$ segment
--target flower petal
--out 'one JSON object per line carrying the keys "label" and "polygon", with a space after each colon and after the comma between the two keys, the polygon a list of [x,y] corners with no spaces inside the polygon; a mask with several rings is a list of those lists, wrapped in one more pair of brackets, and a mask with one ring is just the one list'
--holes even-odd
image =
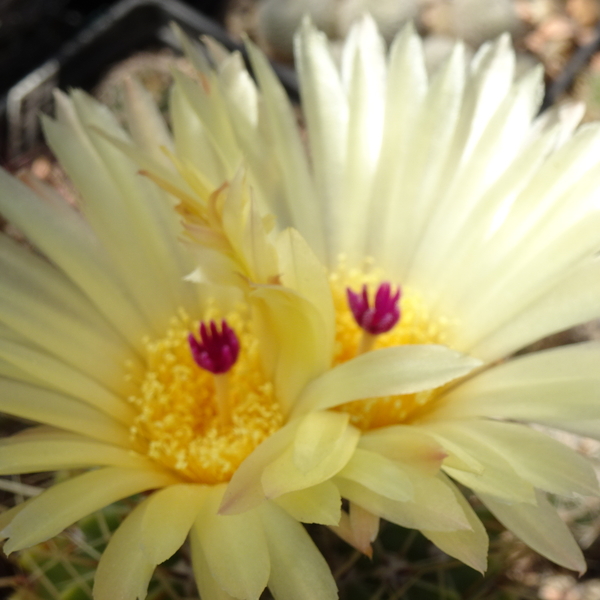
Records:
{"label": "flower petal", "polygon": [[490,369],[457,386],[441,398],[429,417],[433,420],[456,419],[479,416],[514,419],[543,423],[560,427],[563,421],[600,418],[600,405],[596,400],[600,391],[600,342],[590,342],[559,347],[519,357]]}
{"label": "flower petal", "polygon": [[177,480],[165,472],[114,467],[107,467],[80,475],[62,483],[56,484],[31,501],[11,522],[3,532],[9,538],[3,549],[7,554],[36,544],[51,538],[81,518],[118,500],[146,490],[174,484]]}
{"label": "flower petal", "polygon": [[337,476],[354,481],[384,497],[401,502],[413,499],[413,486],[410,478],[402,469],[400,465],[378,453],[357,448],[351,458],[342,470],[338,472]]}
{"label": "flower petal", "polygon": [[205,490],[202,486],[181,484],[170,486],[154,493],[131,512],[113,535],[107,547],[103,553],[96,571],[94,587],[94,599],[99,600],[135,600],[146,597],[149,582],[155,567],[169,558],[181,547],[203,503]]}
{"label": "flower petal", "polygon": [[399,502],[384,497],[351,480],[340,478],[334,480],[344,498],[355,503],[371,513],[407,528],[440,531],[452,531],[472,528],[454,494],[442,479],[434,477],[425,477],[415,472],[410,472],[414,493],[414,501]]}
{"label": "flower petal", "polygon": [[479,360],[459,353],[442,346],[432,345],[417,345],[413,346],[399,346],[381,349],[366,353],[331,369],[307,385],[301,394],[294,408],[295,414],[309,410],[325,409],[355,400],[398,394],[406,394],[437,387],[452,380],[467,374],[481,364]]}
{"label": "flower petal", "polygon": [[479,495],[481,500],[500,522],[530,547],[552,561],[569,569],[577,571],[581,574],[585,572],[586,566],[584,556],[568,528],[548,501],[543,492],[537,492],[537,506],[526,504],[506,504],[486,495]]}
{"label": "flower petal", "polygon": [[461,530],[450,532],[431,531],[421,530],[424,535],[444,552],[460,560],[483,574],[487,567],[487,556],[489,541],[485,528],[467,501],[451,482],[446,481],[446,485],[454,492],[456,499],[462,508],[471,526],[471,530]]}
{"label": "flower petal", "polygon": [[302,523],[316,523],[326,525],[338,525],[341,515],[341,498],[337,487],[330,481],[324,481],[314,486],[285,494],[275,499],[275,503],[283,508],[293,517]]}
{"label": "flower petal", "polygon": [[152,468],[153,463],[149,459],[130,450],[120,447],[102,443],[86,438],[67,440],[49,440],[37,439],[31,440],[24,436],[20,436],[16,439],[0,440],[0,474],[4,475],[24,473],[29,473],[98,466],[115,466],[135,468]]}
{"label": "flower petal", "polygon": [[[297,431],[294,444],[286,449],[279,457],[265,468],[261,477],[261,481],[265,495],[269,498],[275,498],[286,493],[314,486],[330,478],[340,471],[353,455],[360,436],[359,431],[349,424],[349,414],[329,412],[314,412],[303,418]],[[317,435],[309,435],[312,429]]]}
{"label": "flower petal", "polygon": [[283,410],[287,412],[292,408],[300,391],[308,381],[325,371],[329,365],[330,356],[327,352],[328,344],[321,344],[323,328],[321,315],[313,304],[298,294],[281,286],[262,286],[252,292],[251,300],[256,312],[255,315],[265,368],[274,383],[276,394]]}
{"label": "flower petal", "polygon": [[14,416],[76,432],[95,439],[128,448],[131,447],[128,430],[116,421],[105,414],[71,397],[24,383],[0,378],[0,411]]}
{"label": "flower petal", "polygon": [[257,599],[266,586],[270,575],[270,558],[264,531],[257,510],[249,510],[243,514],[222,516],[217,513],[225,487],[225,485],[208,487],[206,502],[194,526],[194,531],[203,548],[209,568],[215,580],[224,591],[241,600]]}
{"label": "flower petal", "polygon": [[298,522],[272,503],[264,503],[259,509],[261,520],[267,541],[271,560],[271,571],[268,583],[269,588],[276,600],[337,600],[337,587],[327,564],[304,528]]}

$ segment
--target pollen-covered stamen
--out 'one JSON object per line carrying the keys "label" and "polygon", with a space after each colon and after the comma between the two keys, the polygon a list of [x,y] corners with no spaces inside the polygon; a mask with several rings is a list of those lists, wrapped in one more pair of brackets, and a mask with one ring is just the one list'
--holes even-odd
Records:
{"label": "pollen-covered stamen", "polygon": [[235,363],[239,354],[240,345],[236,334],[228,325],[226,321],[222,319],[220,332],[215,321],[211,321],[208,326],[203,321],[199,328],[200,340],[199,342],[191,332],[188,336],[188,341],[193,358],[200,367],[214,374],[223,374],[228,372]]}
{"label": "pollen-covered stamen", "polygon": [[349,306],[358,325],[366,332],[372,335],[379,335],[390,331],[398,322],[400,318],[400,311],[399,302],[401,295],[401,290],[399,286],[393,294],[392,291],[392,286],[386,282],[381,284],[376,292],[373,305],[371,306],[368,295],[367,286],[363,285],[361,292],[357,293],[348,288],[346,289]]}

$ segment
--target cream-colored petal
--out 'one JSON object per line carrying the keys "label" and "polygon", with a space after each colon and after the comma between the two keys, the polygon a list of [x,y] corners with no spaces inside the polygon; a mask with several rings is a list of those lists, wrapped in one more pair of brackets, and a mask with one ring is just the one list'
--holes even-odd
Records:
{"label": "cream-colored petal", "polygon": [[598,301],[600,294],[600,260],[594,257],[569,270],[557,284],[478,344],[478,348],[487,356],[496,357],[505,356],[541,338],[591,320],[600,316],[600,307]]}
{"label": "cream-colored petal", "polygon": [[138,348],[142,337],[148,328],[131,298],[126,293],[111,270],[107,257],[87,224],[76,210],[56,194],[53,189],[32,179],[26,180],[46,201],[37,196],[29,189],[0,168],[0,212],[15,225],[49,258],[72,279],[101,312],[130,343],[134,348]]}
{"label": "cream-colored petal", "polygon": [[188,289],[180,279],[186,272],[182,251],[176,236],[180,228],[178,220],[165,196],[151,181],[139,175],[137,166],[109,141],[96,133],[94,128],[100,128],[121,139],[128,139],[105,109],[81,93],[74,93],[72,103],[63,95],[57,95],[57,112],[60,122],[43,119],[46,138],[83,197],[82,210],[111,259],[111,266],[148,321],[160,331],[179,305],[186,305]]}
{"label": "cream-colored petal", "polygon": [[148,591],[148,586],[156,565],[151,563],[140,549],[139,532],[147,504],[151,498],[149,498],[134,509],[112,535],[108,544],[99,562],[94,578],[93,596],[95,600],[141,600],[146,598]]}
{"label": "cream-colored petal", "polygon": [[142,470],[119,467],[107,467],[80,475],[62,483],[56,484],[36,498],[11,521],[3,532],[9,538],[4,547],[7,554],[36,544],[51,538],[78,520],[118,500],[149,489],[159,488],[179,482],[172,476],[162,471],[146,469]]}
{"label": "cream-colored petal", "polygon": [[479,416],[536,422],[560,425],[562,421],[600,418],[600,406],[597,401],[600,385],[600,373],[598,366],[600,359],[600,342],[590,342],[560,347],[523,356],[491,368],[457,386],[442,398],[429,416],[430,420],[460,419]]}
{"label": "cream-colored petal", "polygon": [[329,344],[322,343],[323,328],[321,315],[310,301],[291,290],[278,286],[262,286],[251,293],[251,300],[255,313],[255,322],[257,327],[265,370],[275,385],[275,392],[284,412],[288,412],[294,407],[298,394],[310,380],[319,375],[329,367],[331,355],[327,353]]}
{"label": "cream-colored petal", "polygon": [[140,547],[148,561],[154,565],[162,563],[169,558],[181,547],[200,511],[204,509],[207,492],[207,486],[192,484],[179,484],[169,486],[152,494],[146,504],[145,511],[141,521],[138,537]]}
{"label": "cream-colored petal", "polygon": [[487,567],[487,556],[489,541],[485,528],[469,504],[460,492],[451,482],[446,481],[446,485],[454,492],[456,499],[461,506],[472,529],[449,532],[429,531],[421,530],[424,535],[444,552],[460,560],[483,574]]}
{"label": "cream-colored petal", "polygon": [[361,485],[348,479],[336,478],[333,482],[339,487],[342,497],[354,502],[369,512],[404,527],[436,531],[450,531],[470,529],[470,524],[455,496],[443,480],[438,478],[421,476],[416,473],[410,473],[414,492],[414,501],[398,502],[377,494]]}
{"label": "cream-colored petal", "polygon": [[[221,186],[231,173],[221,156],[215,148],[211,138],[200,118],[191,105],[184,91],[176,78],[176,83],[171,90],[169,106],[169,112],[173,130],[175,145],[175,150],[178,158],[199,170],[206,179],[213,185],[215,189]],[[179,187],[183,182],[179,182]]]}
{"label": "cream-colored petal", "polygon": [[337,476],[354,481],[384,497],[401,502],[413,499],[413,490],[412,481],[400,465],[378,453],[357,448],[348,462]]}
{"label": "cream-colored petal", "polygon": [[[370,212],[369,219],[365,222],[366,236],[366,255],[372,255],[380,262],[388,247],[393,244],[392,236],[396,241],[403,238],[411,224],[407,217],[411,205],[403,200],[404,171],[402,167],[412,149],[412,142],[419,112],[428,87],[421,39],[416,33],[413,26],[409,22],[391,44],[387,77],[387,87],[385,101],[385,124],[377,171],[374,177],[372,191],[369,198]],[[388,218],[393,218],[393,226],[387,225],[382,229]],[[360,250],[360,238],[357,243]]]}
{"label": "cream-colored petal", "polygon": [[[294,444],[290,446],[265,468],[261,476],[261,482],[265,495],[269,498],[275,498],[286,493],[311,487],[331,478],[347,464],[354,452],[361,433],[349,423],[349,415],[331,412],[315,412],[304,417],[296,433]],[[317,435],[309,435],[312,428]]]}
{"label": "cream-colored petal", "polygon": [[[461,438],[465,436],[477,440],[481,445],[491,449],[501,455],[511,466],[517,474],[537,487],[549,492],[565,495],[580,494],[599,494],[598,481],[590,461],[570,448],[546,435],[523,425],[476,419],[453,425]],[[485,459],[478,455],[479,460]]]}
{"label": "cream-colored petal", "polygon": [[[343,180],[347,158],[348,112],[348,102],[336,67],[330,53],[325,35],[315,30],[308,20],[304,21],[295,39],[296,66],[300,81],[302,105],[307,129],[311,152],[313,175],[319,199],[322,203],[321,218],[325,225],[327,258],[330,264],[334,263],[340,249],[338,225],[343,222],[344,212]],[[299,228],[302,234],[306,234],[304,228]]]}
{"label": "cream-colored petal", "polygon": [[[111,392],[102,385],[88,377],[76,369],[39,349],[6,339],[5,335],[0,335],[0,359],[11,364],[21,373],[27,373],[28,377],[24,381],[53,389],[75,398],[99,410],[118,421],[128,426],[132,421],[135,413],[125,400]],[[16,375],[15,378],[22,379]]]}
{"label": "cream-colored petal", "polygon": [[256,506],[265,500],[265,495],[261,483],[261,476],[266,466],[275,461],[293,442],[299,421],[296,421],[285,426],[266,439],[245,459],[234,474],[225,491],[219,513],[224,515],[241,513]]}
{"label": "cream-colored petal", "polygon": [[367,511],[357,504],[349,502],[349,520],[351,529],[353,533],[353,541],[356,547],[364,553],[370,556],[372,552],[371,548],[371,544],[376,538],[379,531],[380,523],[380,518]]}
{"label": "cream-colored petal", "polygon": [[127,448],[131,446],[128,430],[112,418],[94,408],[67,396],[31,385],[6,379],[0,379],[0,411],[14,416],[76,432],[95,439]]}
{"label": "cream-colored petal", "polygon": [[352,29],[347,39],[342,57],[342,76],[348,98],[348,127],[345,169],[342,181],[344,205],[342,219],[335,224],[335,229],[340,233],[339,246],[335,252],[345,252],[350,262],[359,262],[366,254],[364,235],[366,229],[365,224],[369,218],[370,204],[365,200],[370,194],[373,177],[377,167],[382,140],[385,110],[385,81],[386,77],[385,44],[378,31],[374,20],[369,16],[364,16]]}
{"label": "cream-colored petal", "polygon": [[478,492],[491,494],[508,502],[524,502],[535,503],[535,491],[530,481],[519,475],[510,463],[501,454],[478,439],[473,437],[468,426],[463,427],[461,422],[441,422],[429,426],[437,435],[459,446],[469,454],[476,457],[483,467],[481,473],[474,473],[446,466],[442,467],[445,472],[460,483]]}
{"label": "cream-colored petal", "polygon": [[364,432],[359,443],[359,448],[381,454],[393,460],[398,460],[409,464],[429,475],[435,475],[439,470],[443,460],[447,458],[448,454],[440,444],[432,436],[425,432],[417,429],[412,425],[399,425],[395,426],[384,427]]}
{"label": "cream-colored petal", "polygon": [[[271,176],[281,180],[279,186],[272,191],[275,195],[266,199],[272,212],[278,213],[277,205],[285,205],[285,212],[291,220],[282,222],[281,226],[293,226],[298,229],[321,260],[326,260],[326,226],[322,217],[322,208],[309,167],[304,145],[299,134],[296,118],[283,87],[270,66],[266,58],[251,42],[247,42],[247,50],[255,73],[260,86],[263,109],[259,111],[259,129],[263,132],[268,132],[267,141],[271,148],[270,163],[266,165],[272,168],[273,164],[277,165],[279,174]],[[254,174],[257,181],[262,177],[260,171]]]}
{"label": "cream-colored petal", "polygon": [[194,526],[194,531],[202,546],[211,573],[221,588],[236,598],[243,600],[256,600],[266,586],[270,575],[270,559],[268,546],[258,510],[252,509],[240,515],[228,515],[224,516],[217,514],[225,485],[207,487],[207,496],[203,509],[199,515]]}
{"label": "cream-colored petal", "polygon": [[90,439],[72,440],[32,440],[25,438],[20,442],[9,439],[10,443],[5,444],[5,440],[0,440],[0,474],[4,475],[81,468],[97,466],[115,466],[135,468],[153,468],[153,463],[147,458],[127,449],[98,442]]}
{"label": "cream-colored petal", "polygon": [[321,342],[325,349],[325,353],[331,355],[333,351],[335,315],[331,290],[326,270],[302,236],[295,229],[289,228],[281,233],[277,241],[277,250],[282,284],[294,290],[311,302],[321,314],[323,327]]}
{"label": "cream-colored petal", "polygon": [[567,526],[546,498],[544,492],[537,492],[537,506],[526,504],[506,504],[486,495],[480,495],[481,500],[500,522],[524,542],[536,551],[557,564],[581,573],[585,572],[586,566],[585,558]]}
{"label": "cream-colored petal", "polygon": [[437,387],[452,380],[467,374],[481,364],[479,360],[459,353],[443,346],[429,345],[417,345],[413,346],[399,346],[381,349],[366,353],[331,369],[310,383],[302,392],[294,408],[296,414],[313,409],[325,409],[355,400],[397,394],[406,394]]}
{"label": "cream-colored petal", "polygon": [[282,495],[274,500],[276,504],[285,509],[293,518],[305,523],[316,523],[326,525],[338,525],[341,515],[341,498],[337,487],[330,481],[325,481],[312,487]]}
{"label": "cream-colored petal", "polygon": [[148,152],[155,160],[164,164],[168,163],[167,158],[161,148],[173,149],[173,141],[163,118],[149,91],[135,79],[129,78],[124,80],[124,92],[126,117],[129,131],[136,145],[144,151]]}
{"label": "cream-colored petal", "polygon": [[206,554],[210,549],[204,549],[198,535],[198,529],[193,527],[190,532],[191,554],[192,565],[199,593],[202,600],[237,600],[224,590],[215,579],[211,572],[207,561]]}
{"label": "cream-colored petal", "polygon": [[271,565],[268,587],[276,600],[337,600],[337,587],[327,564],[304,528],[284,511],[272,503],[264,503],[259,509],[262,525],[269,549]]}
{"label": "cream-colored petal", "polygon": [[[458,43],[445,65],[436,72],[432,79],[427,93],[420,106],[410,142],[410,148],[401,167],[403,171],[400,196],[390,200],[388,213],[381,216],[382,241],[386,244],[381,251],[382,265],[393,279],[404,281],[412,262],[413,256],[422,238],[423,231],[447,187],[447,162],[454,163],[456,150],[452,144],[458,123],[465,80],[464,48]],[[398,236],[396,225],[403,218],[409,220],[402,235]],[[431,160],[432,155],[436,155],[436,161]]]}
{"label": "cream-colored petal", "polygon": [[134,600],[146,598],[149,581],[155,567],[169,558],[181,547],[203,503],[205,492],[204,486],[181,484],[167,487],[154,493],[131,512],[113,535],[98,564],[93,591],[95,600]]}
{"label": "cream-colored petal", "polygon": [[0,239],[0,267],[3,277],[3,284],[0,290],[0,320],[25,337],[115,391],[122,388],[123,360],[136,360],[127,345],[99,314],[84,296],[59,272],[24,247],[2,235]]}

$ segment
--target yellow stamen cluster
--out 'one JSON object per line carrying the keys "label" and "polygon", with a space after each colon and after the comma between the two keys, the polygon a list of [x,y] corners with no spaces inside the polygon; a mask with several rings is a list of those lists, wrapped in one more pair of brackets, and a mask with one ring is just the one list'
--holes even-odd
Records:
{"label": "yellow stamen cluster", "polygon": [[[218,414],[214,375],[198,367],[192,358],[187,339],[189,332],[198,330],[198,322],[193,322],[183,313],[173,320],[164,338],[157,340],[144,340],[146,355],[146,369],[141,379],[135,383],[138,390],[129,400],[139,413],[130,429],[134,442],[142,443],[150,457],[193,482],[212,484],[228,481],[242,461],[265,439],[282,426],[283,416],[273,396],[273,385],[262,374],[256,339],[249,331],[246,318],[240,311],[226,315],[227,322],[236,332],[240,341],[241,350],[237,362],[228,374],[228,399],[231,410],[230,419],[224,419]],[[219,319],[218,315],[205,315],[205,319]]]}
{"label": "yellow stamen cluster", "polygon": [[[362,269],[348,269],[343,264],[329,277],[334,301],[336,317],[336,338],[333,364],[340,364],[357,356],[363,337],[363,331],[356,322],[347,302],[346,289],[360,290],[364,283],[368,286],[370,293],[374,293],[380,283],[387,280],[383,273],[367,264]],[[370,350],[408,344],[446,344],[450,325],[447,319],[432,317],[424,301],[419,295],[409,288],[402,286],[401,315],[399,323],[387,333],[376,336]],[[437,395],[435,389],[414,394],[399,395],[355,401],[341,406],[336,409],[350,414],[352,424],[364,431],[390,425],[412,422],[424,407]],[[400,283],[392,281],[393,285]]]}

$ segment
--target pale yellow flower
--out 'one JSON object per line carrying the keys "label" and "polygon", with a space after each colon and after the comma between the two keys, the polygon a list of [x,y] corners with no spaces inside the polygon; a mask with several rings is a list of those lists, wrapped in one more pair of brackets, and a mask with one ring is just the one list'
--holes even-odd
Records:
{"label": "pale yellow flower", "polygon": [[[198,76],[177,75],[170,106],[171,135],[150,99],[133,82],[129,87],[129,135],[108,111],[80,92],[57,96],[57,120],[44,119],[47,140],[81,194],[81,214],[39,182],[0,176],[0,209],[50,260],[45,260],[5,237],[1,239],[0,344],[0,410],[43,424],[1,442],[0,474],[97,467],[72,477],[1,517],[8,553],[48,539],[83,516],[120,498],[153,489],[115,533],[99,564],[94,593],[99,600],[143,598],[154,566],[170,557],[190,534],[193,564],[202,599],[256,598],[267,585],[277,599],[335,598],[332,574],[298,521],[326,524],[367,553],[381,517],[422,531],[442,549],[483,571],[488,539],[474,513],[448,476],[472,488],[501,520],[537,550],[563,565],[582,570],[581,553],[540,490],[562,493],[597,492],[592,468],[577,454],[514,421],[535,421],[577,430],[595,433],[598,347],[588,344],[524,357],[470,376],[539,337],[598,315],[595,207],[597,130],[583,130],[567,141],[577,121],[576,108],[534,120],[541,85],[535,73],[513,83],[513,55],[505,39],[482,50],[467,74],[458,48],[445,68],[427,83],[417,37],[408,29],[394,42],[387,67],[382,44],[369,18],[349,37],[340,77],[321,36],[307,24],[298,36],[298,61],[308,135],[308,154],[287,98],[262,54],[249,46],[260,93],[238,57],[214,48],[218,71],[184,39]],[[367,285],[370,297],[385,281],[402,288],[400,323],[382,334],[363,313],[357,322],[345,292]],[[188,341],[202,323],[222,322],[203,343]],[[341,511],[341,496],[349,500],[349,514]]]}
{"label": "pale yellow flower", "polygon": [[[372,21],[367,18],[355,28],[346,45],[339,69],[329,54],[324,36],[305,23],[295,42],[306,136],[304,140],[285,94],[263,56],[250,43],[248,49],[258,88],[238,57],[213,48],[216,71],[188,44],[199,78],[177,77],[174,124],[194,122],[194,137],[179,129],[188,150],[200,131],[206,141],[167,174],[133,148],[126,150],[164,187],[180,198],[189,238],[198,245],[199,278],[218,281],[224,260],[243,276],[255,295],[277,281],[247,267],[256,250],[235,245],[241,238],[201,213],[207,189],[225,179],[234,180],[240,160],[248,166],[248,181],[257,211],[267,221],[272,214],[284,244],[296,239],[293,256],[297,287],[322,312],[321,344],[327,348],[330,369],[304,387],[294,403],[292,416],[325,410],[348,415],[362,434],[352,457],[332,480],[351,505],[336,531],[367,553],[381,517],[422,531],[442,549],[482,571],[486,565],[487,539],[480,522],[448,477],[474,490],[497,518],[541,554],[579,572],[585,568],[582,553],[544,494],[598,494],[597,479],[590,464],[578,454],[525,424],[535,422],[599,438],[598,368],[600,346],[592,342],[533,354],[498,364],[516,351],[545,336],[600,316],[598,209],[600,136],[597,124],[577,128],[582,112],[578,105],[568,105],[536,117],[543,90],[540,68],[516,78],[514,53],[506,37],[484,46],[467,66],[459,44],[445,66],[428,81],[419,40],[409,27],[393,42],[388,58]],[[226,492],[222,512],[233,513],[310,484],[297,473],[303,459],[284,454],[273,435],[239,468]],[[385,282],[402,287],[401,320],[389,333],[362,332],[348,304],[346,288],[359,292],[365,284],[371,296]],[[431,344],[443,344],[484,364],[458,384],[401,390],[392,374],[427,372]],[[333,426],[305,437],[335,455]],[[279,332],[293,327],[299,348],[310,330],[285,321]],[[324,266],[329,286],[320,285],[314,259]],[[222,190],[212,200],[229,220]],[[309,357],[298,348],[297,365]],[[278,263],[284,274],[289,263]]]}
{"label": "pale yellow flower", "polygon": [[[129,135],[108,110],[81,92],[56,94],[56,120],[44,117],[45,136],[81,195],[80,212],[32,176],[20,181],[0,172],[0,211],[39,249],[38,253],[4,235],[0,236],[0,411],[41,424],[0,442],[0,475],[69,469],[72,476],[0,516],[7,554],[47,540],[83,517],[119,499],[150,491],[114,534],[99,563],[93,592],[97,600],[144,598],[154,567],[171,556],[190,535],[193,567],[202,599],[257,598],[267,585],[276,598],[332,599],[338,594],[330,570],[299,521],[337,526],[341,518],[341,493],[330,480],[353,456],[360,436],[348,413],[307,408],[294,412],[305,385],[330,369],[333,350],[334,309],[326,271],[298,232],[286,230],[274,242],[272,220],[261,216],[230,133],[220,140],[236,154],[224,165],[222,151],[212,144],[177,88],[172,103],[174,140],[145,92],[132,82],[129,91]],[[398,392],[436,387],[467,373],[480,362],[441,346],[425,346],[413,372],[408,365],[384,378]],[[181,200],[189,235],[211,246],[202,264],[220,285],[191,277],[199,250],[195,245],[180,243],[183,231],[173,203]],[[252,452],[267,438],[271,465],[262,478],[252,471],[252,461],[265,461],[264,451]],[[239,514],[223,516],[222,500],[233,475],[242,473],[228,496]],[[445,529],[455,527],[456,502],[448,517],[438,518]],[[239,471],[240,465],[252,455],[250,476]],[[393,348],[375,364],[384,364],[401,349]],[[262,502],[266,488],[274,499]],[[208,168],[206,173],[195,169],[196,162]],[[185,189],[170,189],[173,179]],[[214,126],[224,126],[216,113]]]}

